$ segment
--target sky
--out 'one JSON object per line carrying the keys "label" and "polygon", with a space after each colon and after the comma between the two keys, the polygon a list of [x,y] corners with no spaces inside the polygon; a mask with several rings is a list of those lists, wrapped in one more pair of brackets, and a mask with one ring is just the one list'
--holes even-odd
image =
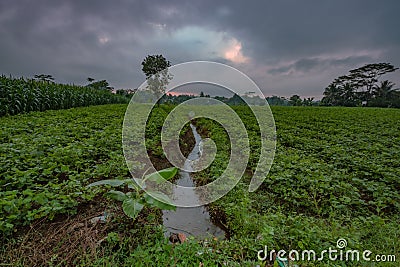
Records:
{"label": "sky", "polygon": [[[99,80],[106,79],[114,88],[137,88],[146,80],[141,70],[141,62],[147,55],[162,54],[173,64],[199,60],[220,62],[238,69],[253,79],[266,96],[276,95],[288,97],[295,94],[305,97],[321,98],[325,87],[335,78],[353,69],[369,63],[388,62],[400,68],[400,23],[398,16],[400,0],[373,1],[369,0],[301,0],[250,1],[234,0],[229,1],[207,0],[196,1],[158,0],[137,1],[119,0],[65,1],[43,0],[0,0],[0,74],[29,77],[39,74],[52,74],[57,82],[85,85],[88,76]],[[400,70],[381,78],[392,80],[400,87]]]}

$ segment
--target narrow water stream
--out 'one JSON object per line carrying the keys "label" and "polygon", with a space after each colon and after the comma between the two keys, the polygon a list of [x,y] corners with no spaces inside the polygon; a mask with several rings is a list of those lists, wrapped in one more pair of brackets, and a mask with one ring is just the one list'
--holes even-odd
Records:
{"label": "narrow water stream", "polygon": [[[225,238],[225,231],[216,225],[211,221],[210,214],[204,206],[200,206],[198,207],[192,207],[188,208],[184,207],[177,207],[175,211],[169,210],[163,210],[163,224],[166,230],[165,235],[167,238],[172,234],[182,233],[188,236],[193,236],[201,239],[212,236],[220,238]],[[191,128],[196,142],[194,147],[190,154],[189,154],[184,166],[184,169],[189,170],[191,169],[190,160],[197,160],[200,156],[200,149],[201,137],[196,130],[196,128],[191,124]],[[195,187],[195,184],[189,172],[183,171],[178,172],[180,177],[176,182],[177,185],[188,187]],[[189,195],[187,194],[183,195],[179,189],[175,189],[173,196],[175,198],[183,198],[181,197],[189,198],[194,201],[200,203],[199,196],[195,193]]]}

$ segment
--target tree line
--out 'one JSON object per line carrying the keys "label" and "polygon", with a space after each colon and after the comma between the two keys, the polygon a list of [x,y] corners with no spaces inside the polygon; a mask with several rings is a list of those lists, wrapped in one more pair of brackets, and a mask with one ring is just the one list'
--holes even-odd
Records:
{"label": "tree line", "polygon": [[356,69],[350,70],[348,75],[344,75],[337,78],[328,85],[324,92],[324,96],[321,101],[321,105],[330,106],[360,106],[383,107],[393,107],[400,108],[400,93],[398,88],[394,88],[395,84],[388,80],[380,80],[382,75],[396,71],[398,69],[389,63],[375,63],[373,64],[368,64]]}

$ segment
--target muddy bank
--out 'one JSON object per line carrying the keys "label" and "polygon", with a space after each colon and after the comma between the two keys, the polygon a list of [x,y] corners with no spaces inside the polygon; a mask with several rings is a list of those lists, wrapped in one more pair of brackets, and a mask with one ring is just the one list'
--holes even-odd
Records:
{"label": "muddy bank", "polygon": [[[179,141],[179,147],[182,154],[183,154],[186,158],[189,154],[193,149],[195,145],[195,139],[192,131],[188,124],[182,129],[184,129],[184,133],[180,136]],[[173,167],[172,165],[164,155],[160,156],[154,154],[150,147],[147,151],[148,154],[150,159],[156,170],[159,170],[171,167]],[[159,144],[160,148],[161,146],[161,140]]]}

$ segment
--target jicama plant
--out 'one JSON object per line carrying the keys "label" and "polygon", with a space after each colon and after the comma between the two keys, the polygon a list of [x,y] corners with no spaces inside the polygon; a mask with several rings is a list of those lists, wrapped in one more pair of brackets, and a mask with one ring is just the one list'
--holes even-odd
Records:
{"label": "jicama plant", "polygon": [[151,191],[147,190],[145,191],[142,189],[146,189],[146,182],[148,181],[158,183],[165,181],[162,179],[168,180],[174,177],[177,172],[177,168],[173,167],[174,168],[169,168],[147,175],[142,179],[136,179],[138,178],[120,180],[116,179],[102,180],[89,184],[87,187],[103,185],[108,185],[114,187],[121,187],[126,186],[133,191],[125,192],[114,190],[107,191],[108,196],[114,199],[122,202],[122,207],[125,214],[135,220],[144,206],[155,207],[165,210],[176,210],[175,206],[171,204],[171,199],[166,195],[160,192]]}
{"label": "jicama plant", "polygon": [[18,79],[2,75],[0,78],[0,116],[8,115],[12,115],[34,111],[39,111],[65,109],[76,107],[118,103],[127,103],[129,99],[123,96],[113,94],[107,90],[97,90],[92,88],[81,86],[61,84],[57,84],[44,81],[39,81],[21,78]]}

